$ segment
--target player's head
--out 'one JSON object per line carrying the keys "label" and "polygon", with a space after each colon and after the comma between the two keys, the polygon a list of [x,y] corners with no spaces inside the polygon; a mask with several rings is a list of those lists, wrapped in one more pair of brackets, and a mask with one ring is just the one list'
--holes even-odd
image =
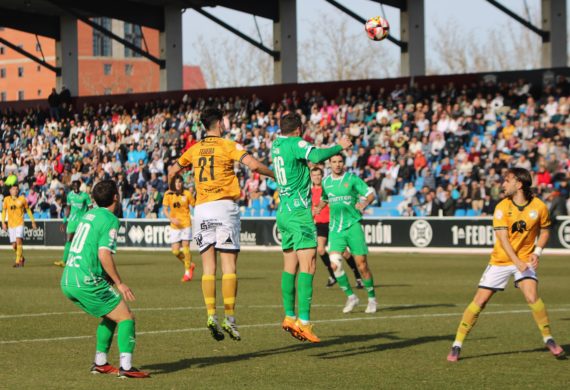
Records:
{"label": "player's head", "polygon": [[75,193],[79,193],[80,191],[81,182],[78,180],[74,180],[71,184],[72,191],[73,190]]}
{"label": "player's head", "polygon": [[92,191],[92,196],[97,206],[110,209],[110,211],[114,211],[114,209],[119,202],[119,194],[117,186],[114,180],[102,180],[95,185]]}
{"label": "player's head", "polygon": [[323,175],[323,170],[319,167],[315,167],[311,169],[311,178],[313,185],[321,186]]}
{"label": "player's head", "polygon": [[183,189],[183,179],[179,174],[175,175],[171,182],[172,183],[171,188],[172,186],[171,191],[179,193],[181,193]]}
{"label": "player's head", "polygon": [[296,135],[300,136],[302,129],[302,121],[300,115],[296,113],[288,113],[281,118],[280,126],[282,135],[288,136],[291,135]]}
{"label": "player's head", "polygon": [[515,195],[518,191],[522,191],[523,194],[526,200],[530,200],[533,196],[533,193],[531,188],[532,184],[532,178],[529,171],[523,168],[519,168],[515,167],[508,170],[503,182],[502,186],[506,196],[511,196]]}
{"label": "player's head", "polygon": [[213,132],[220,136],[223,131],[223,112],[216,108],[206,108],[200,116],[201,121],[205,128],[207,132]]}
{"label": "player's head", "polygon": [[12,197],[16,197],[17,196],[19,192],[19,188],[17,184],[15,184],[10,187],[9,192]]}
{"label": "player's head", "polygon": [[344,166],[345,164],[343,155],[339,154],[336,155],[330,158],[331,169],[332,171],[335,175],[339,175],[343,173],[344,171]]}

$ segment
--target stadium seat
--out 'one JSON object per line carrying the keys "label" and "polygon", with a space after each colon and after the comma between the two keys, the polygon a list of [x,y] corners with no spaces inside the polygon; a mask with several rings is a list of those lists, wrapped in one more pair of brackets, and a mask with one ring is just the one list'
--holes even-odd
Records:
{"label": "stadium seat", "polygon": [[462,209],[458,209],[456,210],[454,215],[457,217],[465,217],[466,215],[466,210]]}
{"label": "stadium seat", "polygon": [[471,209],[467,209],[466,214],[467,217],[472,217],[477,216],[477,212],[475,210]]}

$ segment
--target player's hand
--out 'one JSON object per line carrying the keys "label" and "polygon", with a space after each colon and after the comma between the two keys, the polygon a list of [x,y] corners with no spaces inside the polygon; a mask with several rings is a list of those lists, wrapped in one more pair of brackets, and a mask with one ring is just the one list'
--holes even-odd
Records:
{"label": "player's hand", "polygon": [[34,221],[32,224],[32,229],[35,230],[37,229],[37,225]]}
{"label": "player's hand", "polygon": [[339,141],[338,143],[343,149],[344,150],[348,149],[352,146],[352,142],[351,141],[347,136],[343,136]]}
{"label": "player's hand", "polygon": [[534,253],[530,255],[529,262],[530,267],[531,267],[535,270],[538,268],[539,264],[539,256],[538,256]]}
{"label": "player's hand", "polygon": [[2,226],[2,230],[5,231],[7,230],[7,227],[5,223],[3,221]]}
{"label": "player's hand", "polygon": [[361,212],[362,214],[364,211],[364,210],[367,206],[368,205],[362,202],[358,202],[357,204],[356,202],[355,208]]}
{"label": "player's hand", "polygon": [[135,299],[134,293],[132,291],[126,284],[122,283],[116,286],[116,287],[126,301],[134,301]]}
{"label": "player's hand", "polygon": [[524,272],[529,268],[529,264],[525,262],[521,261],[520,261],[518,262],[517,262],[516,266],[519,271],[519,272],[523,273]]}

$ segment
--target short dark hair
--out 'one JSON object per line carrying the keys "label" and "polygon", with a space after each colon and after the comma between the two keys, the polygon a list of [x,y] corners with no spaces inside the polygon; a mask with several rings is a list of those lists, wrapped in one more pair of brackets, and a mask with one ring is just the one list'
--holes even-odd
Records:
{"label": "short dark hair", "polygon": [[210,129],[216,121],[221,121],[223,118],[223,112],[215,107],[210,107],[212,108],[206,108],[202,113],[200,117],[201,121],[204,126],[206,130],[211,130]]}
{"label": "short dark hair", "polygon": [[317,166],[316,166],[311,169],[311,173],[314,172],[319,171],[321,174],[322,175],[324,174],[323,169]]}
{"label": "short dark hair", "polygon": [[529,171],[523,168],[517,167],[512,168],[508,169],[508,173],[513,174],[517,180],[517,181],[521,182],[522,186],[522,190],[526,199],[529,200],[534,196],[534,194],[531,188],[532,184],[532,177]]}
{"label": "short dark hair", "polygon": [[344,164],[345,162],[345,156],[341,153],[339,153],[334,155],[329,159],[332,159],[334,157],[341,157],[341,158]]}
{"label": "short dark hair", "polygon": [[302,127],[302,123],[300,115],[296,113],[288,113],[281,118],[280,126],[282,134],[286,135],[292,133],[298,128]]}
{"label": "short dark hair", "polygon": [[96,204],[100,207],[107,207],[113,204],[115,194],[118,195],[118,189],[116,184],[114,180],[102,180],[95,185],[92,191],[92,196]]}

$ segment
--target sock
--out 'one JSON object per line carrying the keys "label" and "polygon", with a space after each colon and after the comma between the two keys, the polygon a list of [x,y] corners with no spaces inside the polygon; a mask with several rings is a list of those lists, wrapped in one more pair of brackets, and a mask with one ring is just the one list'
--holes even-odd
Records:
{"label": "sock", "polygon": [[313,281],[314,275],[308,273],[300,272],[298,280],[298,294],[299,318],[304,325],[310,321],[310,311],[313,292]]}
{"label": "sock", "polygon": [[552,338],[551,331],[549,323],[549,320],[544,303],[540,297],[534,304],[529,304],[532,311],[532,314],[537,325],[542,335],[545,342]]}
{"label": "sock", "polygon": [[237,291],[237,274],[224,274],[222,277],[222,292],[224,304],[225,316],[234,316],[235,303],[236,299]]}
{"label": "sock", "polygon": [[118,330],[117,334],[118,342],[118,346],[120,354],[120,364],[123,369],[128,370],[132,369],[132,354],[135,348],[136,343],[135,328],[135,323],[133,319],[129,320],[121,321],[118,325]]}
{"label": "sock", "polygon": [[216,309],[215,304],[216,306],[216,294],[215,275],[202,275],[202,290],[208,316],[215,315]]}
{"label": "sock", "polygon": [[290,317],[295,318],[295,275],[284,271],[282,274],[281,288],[282,294],[283,304],[286,316]]}
{"label": "sock", "polygon": [[361,275],[356,264],[354,257],[351,255],[346,261],[349,266],[352,270],[354,274],[356,279],[362,279]]}
{"label": "sock", "polygon": [[332,269],[330,260],[328,252],[325,252],[321,257],[322,260],[328,271],[331,278],[336,279],[334,274],[334,270]]}
{"label": "sock", "polygon": [[95,362],[98,366],[107,363],[107,354],[109,350],[112,343],[113,335],[117,325],[114,321],[104,318],[99,325],[97,329],[96,336],[97,343],[96,347],[96,351]]}
{"label": "sock", "polygon": [[18,263],[22,261],[23,253],[23,245],[19,244],[17,244],[16,247],[16,262]]}
{"label": "sock", "polygon": [[341,275],[336,278],[338,282],[338,284],[342,291],[348,296],[349,296],[353,295],[353,291],[349,283],[349,281],[345,272],[343,270],[342,275]]}
{"label": "sock", "polygon": [[186,271],[189,271],[191,266],[192,261],[191,263],[192,256],[189,247],[183,247],[182,250],[184,265]]}
{"label": "sock", "polygon": [[65,263],[67,262],[68,257],[71,245],[71,242],[69,241],[67,241],[65,245],[64,250],[62,261]]}
{"label": "sock", "polygon": [[180,261],[182,262],[184,261],[184,257],[183,252],[182,254],[180,250],[172,250],[173,255]]}
{"label": "sock", "polygon": [[471,330],[475,324],[482,309],[482,308],[473,302],[471,302],[465,310],[456,334],[455,343],[454,341],[453,346],[457,346],[461,347],[464,340]]}
{"label": "sock", "polygon": [[372,275],[370,275],[370,279],[364,279],[362,280],[366,290],[369,298],[375,298],[375,294],[374,283]]}

